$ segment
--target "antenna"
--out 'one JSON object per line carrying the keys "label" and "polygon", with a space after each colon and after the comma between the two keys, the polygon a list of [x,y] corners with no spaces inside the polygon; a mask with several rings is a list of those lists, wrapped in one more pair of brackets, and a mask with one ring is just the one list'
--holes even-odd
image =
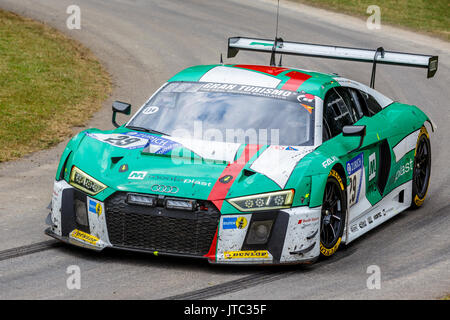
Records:
{"label": "antenna", "polygon": [[278,24],[279,20],[279,10],[280,0],[278,0],[277,9],[277,14],[276,25],[276,29],[275,40],[278,36],[278,26],[279,22]]}
{"label": "antenna", "polygon": [[223,59],[222,52],[220,55],[220,64],[224,65],[222,64],[224,64]]}
{"label": "antenna", "polygon": [[384,58],[385,54],[385,51],[383,47],[379,47],[376,51],[373,60],[373,65],[371,79],[370,84],[370,88],[375,88],[375,79],[376,71],[377,57],[380,56],[382,57],[380,58]]}
{"label": "antenna", "polygon": [[272,51],[270,62],[270,66],[276,66],[275,57],[275,53],[277,45],[277,41],[280,40],[281,40],[282,43],[282,39],[278,39],[278,34],[279,16],[279,10],[280,0],[278,0],[277,9],[276,26],[275,39]]}

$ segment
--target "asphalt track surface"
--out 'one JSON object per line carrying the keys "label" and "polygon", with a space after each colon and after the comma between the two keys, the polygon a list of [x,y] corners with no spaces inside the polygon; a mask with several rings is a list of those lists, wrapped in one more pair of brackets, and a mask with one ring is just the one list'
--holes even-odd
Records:
{"label": "asphalt track surface", "polygon": [[[427,112],[439,128],[432,136],[432,179],[425,205],[420,210],[404,212],[341,250],[331,259],[319,262],[311,266],[255,267],[213,266],[202,260],[170,258],[110,250],[98,253],[57,243],[44,235],[44,222],[58,160],[66,142],[52,149],[35,153],[21,160],[0,165],[0,299],[314,299],[434,299],[450,292],[450,218],[450,180],[449,161],[450,157],[449,64],[449,43],[382,25],[382,30],[368,30],[364,21],[303,6],[287,4],[281,1],[279,35],[287,40],[372,48],[382,46],[387,50],[439,55],[439,69],[434,79],[426,79],[425,70],[400,67],[378,66],[376,84],[378,90],[395,100],[417,105]],[[66,25],[66,10],[73,0],[0,0],[0,7],[50,24],[92,49],[112,75],[115,87],[113,94],[89,123],[89,127],[112,129],[110,107],[112,100],[130,101],[136,109],[165,81],[175,73],[190,65],[218,63],[221,51],[226,56],[226,40],[230,36],[274,37],[276,8],[273,1],[181,0],[76,0],[81,9],[81,30],[67,30]],[[284,65],[327,72],[336,72],[345,77],[369,83],[371,64],[293,57],[283,57]],[[224,61],[229,63],[268,64],[269,56],[256,53],[240,53],[236,59]],[[66,268],[77,264],[81,270],[81,290],[68,290]],[[381,289],[367,289],[367,267],[377,265],[381,271]]]}

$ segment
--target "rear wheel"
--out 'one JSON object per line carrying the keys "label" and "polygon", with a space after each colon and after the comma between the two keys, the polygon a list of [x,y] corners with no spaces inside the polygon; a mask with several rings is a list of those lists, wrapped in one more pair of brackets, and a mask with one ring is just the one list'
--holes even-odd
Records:
{"label": "rear wheel", "polygon": [[337,251],[340,244],[343,232],[345,221],[347,205],[345,190],[342,179],[336,170],[331,170],[330,174],[329,174],[325,188],[321,215],[320,238],[320,249],[321,255],[326,257],[331,256]]}
{"label": "rear wheel", "polygon": [[411,208],[414,209],[418,208],[422,205],[425,200],[429,184],[431,173],[431,146],[428,133],[425,127],[422,127],[419,134],[417,142],[415,151],[414,164],[413,176],[412,181],[412,201]]}

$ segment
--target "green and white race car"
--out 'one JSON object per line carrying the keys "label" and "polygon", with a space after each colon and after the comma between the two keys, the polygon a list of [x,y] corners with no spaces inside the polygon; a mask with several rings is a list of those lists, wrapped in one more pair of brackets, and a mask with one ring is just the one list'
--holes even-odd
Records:
{"label": "green and white race car", "polygon": [[[311,263],[321,256],[332,256],[343,242],[347,244],[406,209],[420,207],[425,200],[431,172],[431,152],[429,132],[434,126],[425,113],[415,106],[395,102],[368,86],[335,75],[276,66],[272,66],[223,64],[192,66],[175,75],[154,94],[125,125],[116,125],[116,112],[130,114],[131,105],[120,102],[113,103],[113,122],[117,128],[113,130],[88,129],[71,138],[63,153],[57,170],[46,234],[62,241],[96,250],[111,248],[148,252],[158,255],[174,255],[205,258],[211,263],[256,264]],[[240,49],[282,54],[293,54],[412,66],[428,68],[429,78],[437,71],[437,57],[369,50],[345,48],[246,38],[230,38],[228,56],[233,57]]]}

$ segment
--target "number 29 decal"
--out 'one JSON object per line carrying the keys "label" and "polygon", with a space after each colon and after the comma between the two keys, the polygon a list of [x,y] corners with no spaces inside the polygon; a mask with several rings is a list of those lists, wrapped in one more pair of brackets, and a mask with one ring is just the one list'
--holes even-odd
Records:
{"label": "number 29 decal", "polygon": [[347,162],[346,165],[347,174],[348,174],[350,182],[348,188],[348,197],[349,207],[353,206],[353,205],[359,201],[361,190],[362,180],[364,168],[364,158],[362,152],[355,157]]}
{"label": "number 29 decal", "polygon": [[120,135],[116,137],[111,137],[103,140],[103,141],[116,146],[122,147],[130,145],[136,142],[140,141],[140,138],[132,137],[130,137],[126,135]]}
{"label": "number 29 decal", "polygon": [[106,134],[86,133],[86,135],[92,138],[111,145],[122,148],[131,149],[142,148],[148,144],[148,138],[127,134]]}

